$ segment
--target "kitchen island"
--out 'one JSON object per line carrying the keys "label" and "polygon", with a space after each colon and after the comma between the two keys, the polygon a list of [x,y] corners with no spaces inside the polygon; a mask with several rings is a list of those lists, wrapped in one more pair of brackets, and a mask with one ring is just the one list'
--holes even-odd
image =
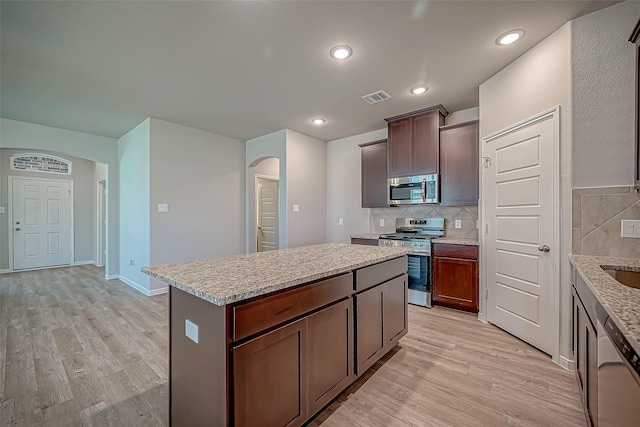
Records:
{"label": "kitchen island", "polygon": [[170,352],[169,397],[171,425],[299,426],[315,415],[391,349],[407,331],[407,250],[342,244],[324,244],[305,247],[142,268],[144,272],[169,284]]}

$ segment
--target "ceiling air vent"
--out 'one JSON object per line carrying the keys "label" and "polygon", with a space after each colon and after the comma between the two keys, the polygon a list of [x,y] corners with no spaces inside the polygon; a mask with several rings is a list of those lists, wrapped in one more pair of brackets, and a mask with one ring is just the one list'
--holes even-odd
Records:
{"label": "ceiling air vent", "polygon": [[381,89],[380,91],[375,92],[361,97],[363,100],[370,104],[374,104],[377,103],[387,100],[391,98],[391,96]]}

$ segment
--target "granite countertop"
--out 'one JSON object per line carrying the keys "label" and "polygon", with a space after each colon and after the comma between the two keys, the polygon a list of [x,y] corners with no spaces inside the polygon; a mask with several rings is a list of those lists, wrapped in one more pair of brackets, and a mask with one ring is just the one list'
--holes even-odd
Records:
{"label": "granite countertop", "polygon": [[459,238],[455,239],[451,238],[448,238],[444,238],[433,239],[431,243],[455,244],[460,245],[466,245],[479,246],[479,242],[478,239],[464,238]]}
{"label": "granite countertop", "polygon": [[611,269],[640,272],[640,258],[624,258],[577,255],[570,255],[570,260],[614,322],[628,339],[635,350],[640,353],[640,290],[623,285],[618,282],[602,269]]}
{"label": "granite countertop", "polygon": [[350,236],[350,238],[354,238],[365,239],[375,240],[379,239],[380,234],[378,233],[365,233],[361,234],[355,234]]}
{"label": "granite countertop", "polygon": [[223,258],[218,258],[146,267],[142,268],[142,272],[216,305],[221,306],[339,274],[370,265],[402,256],[408,253],[408,249],[332,243],[274,251],[246,254]]}

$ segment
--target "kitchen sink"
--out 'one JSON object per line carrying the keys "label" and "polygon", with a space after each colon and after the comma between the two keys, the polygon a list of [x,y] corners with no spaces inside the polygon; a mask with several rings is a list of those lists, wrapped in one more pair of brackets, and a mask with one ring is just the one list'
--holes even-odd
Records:
{"label": "kitchen sink", "polygon": [[610,269],[605,269],[604,271],[613,277],[615,280],[624,285],[633,288],[640,289],[640,272],[625,271]]}

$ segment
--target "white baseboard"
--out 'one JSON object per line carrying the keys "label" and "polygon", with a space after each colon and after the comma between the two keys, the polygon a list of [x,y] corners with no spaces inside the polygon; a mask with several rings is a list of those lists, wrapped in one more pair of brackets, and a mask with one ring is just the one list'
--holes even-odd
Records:
{"label": "white baseboard", "polygon": [[105,275],[105,280],[110,280],[119,279],[119,275],[117,274],[112,275],[106,274]]}
{"label": "white baseboard", "polygon": [[13,272],[9,269],[0,269],[0,274],[12,273],[10,272]]}
{"label": "white baseboard", "polygon": [[150,290],[127,278],[119,275],[119,280],[120,280],[133,288],[147,296],[151,296],[163,294],[168,292],[168,287],[161,288],[152,290]]}
{"label": "white baseboard", "polygon": [[479,312],[478,314],[478,318],[481,322],[486,323],[488,323],[487,318],[485,313]]}
{"label": "white baseboard", "polygon": [[555,363],[567,370],[571,371],[575,371],[575,365],[574,360],[566,358],[567,357],[561,356],[560,356],[557,362],[556,360]]}
{"label": "white baseboard", "polygon": [[72,266],[89,265],[95,265],[95,261],[91,260],[88,260],[84,261],[75,261],[72,265]]}

